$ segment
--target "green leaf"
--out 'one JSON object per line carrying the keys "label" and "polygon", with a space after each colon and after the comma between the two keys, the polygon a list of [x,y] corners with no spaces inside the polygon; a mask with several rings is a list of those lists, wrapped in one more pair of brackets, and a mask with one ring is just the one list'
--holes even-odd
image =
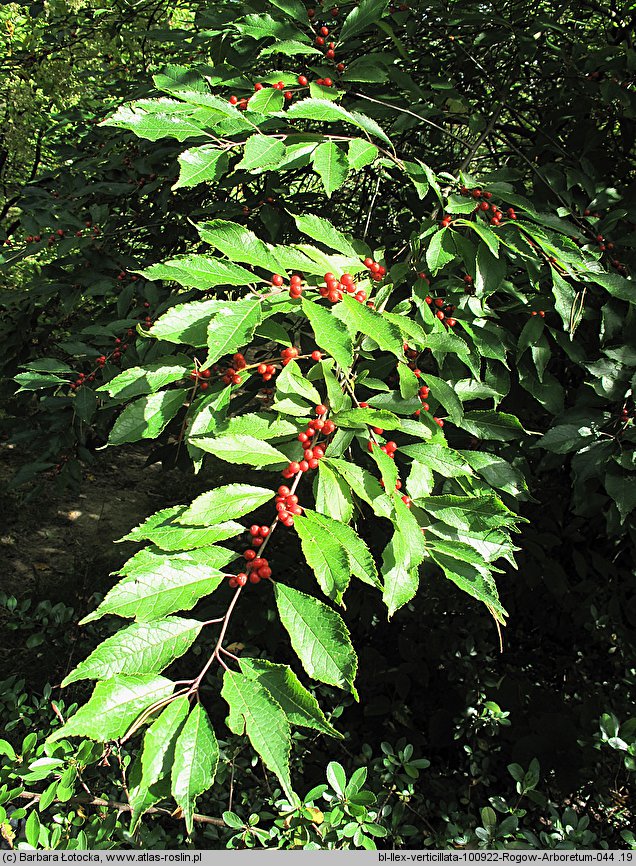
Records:
{"label": "green leaf", "polygon": [[470,221],[462,219],[458,219],[454,221],[458,225],[463,225],[467,226],[477,233],[479,237],[483,240],[488,248],[495,258],[499,258],[499,247],[500,243],[499,238],[493,230],[480,221]]}
{"label": "green leaf", "polygon": [[354,299],[350,295],[345,295],[340,303],[333,308],[333,314],[343,321],[350,332],[361,333],[375,341],[382,350],[390,352],[403,360],[403,340],[399,329],[393,324],[389,322],[379,313]]}
{"label": "green leaf", "polygon": [[505,460],[493,454],[477,451],[458,451],[468,464],[490,485],[505,492],[523,499],[527,489],[526,481],[522,473]]}
{"label": "green leaf", "polygon": [[348,153],[347,158],[348,158],[349,166],[352,170],[359,170],[365,166],[373,163],[378,156],[378,148],[370,142],[364,139],[358,138],[354,138],[349,141]]}
{"label": "green leaf", "polygon": [[130,726],[135,722],[142,712],[158,701],[162,701],[172,693],[174,687],[172,681],[160,676],[141,675],[137,676],[118,676],[97,684],[88,702],[81,707],[68,721],[49,736],[48,742],[76,736],[89,738],[101,742],[105,742],[123,737]]}
{"label": "green leaf", "polygon": [[207,345],[207,331],[208,325],[213,315],[227,307],[227,301],[214,300],[198,301],[176,305],[156,320],[149,332],[155,338],[173,343],[183,343],[195,347],[203,347]]}
{"label": "green leaf", "polygon": [[274,495],[273,491],[264,488],[246,484],[237,483],[222,486],[197,497],[186,511],[178,517],[178,522],[182,524],[207,525],[240,517],[253,511],[270,500]]}
{"label": "green leaf", "polygon": [[313,46],[308,45],[292,39],[278,41],[261,50],[259,54],[259,58],[263,58],[276,54],[281,54],[286,56],[295,57],[301,55],[322,55],[321,51]]}
{"label": "green leaf", "polygon": [[446,478],[460,477],[474,475],[468,461],[463,459],[460,453],[439,443],[429,442],[401,447],[399,453],[412,457],[420,463],[429,467]]}
{"label": "green leaf", "polygon": [[566,332],[573,334],[575,329],[575,325],[574,316],[578,294],[577,290],[567,281],[553,268],[551,269],[552,283],[552,291],[555,302],[555,309],[562,321]]}
{"label": "green leaf", "polygon": [[302,308],[314,331],[314,335],[317,345],[331,356],[345,370],[349,370],[353,363],[353,346],[351,337],[345,325],[328,310],[315,302],[302,298]]}
{"label": "green leaf", "polygon": [[334,521],[324,515],[305,509],[304,516],[296,516],[294,526],[298,534],[305,559],[314,572],[318,583],[325,595],[340,605],[350,579],[349,559],[347,551],[337,536],[329,529]]}
{"label": "green leaf", "polygon": [[233,733],[240,735],[246,733],[253,747],[261,757],[265,765],[277,776],[287,797],[294,798],[290,775],[289,762],[291,735],[288,719],[283,709],[268,690],[256,680],[247,675],[226,670],[223,680],[222,697],[227,701],[230,711],[227,721],[228,726]]}
{"label": "green leaf", "polygon": [[189,700],[187,696],[182,696],[169,703],[145,733],[141,758],[142,773],[141,784],[148,789],[159,780],[169,775],[172,769],[177,735],[181,729],[189,711]]}
{"label": "green leaf", "polygon": [[[249,271],[238,265],[209,256],[200,254],[190,254],[155,265],[138,272],[149,280],[167,280],[176,282],[183,286],[206,290],[220,286],[233,286],[242,287],[258,281],[256,276]],[[219,310],[221,302],[216,301]],[[151,331],[155,336],[154,327]]]}
{"label": "green leaf", "polygon": [[461,402],[452,387],[444,380],[430,374],[426,374],[427,385],[431,388],[431,396],[438,400],[447,411],[450,419],[455,425],[462,425],[462,420],[464,416],[463,407]]}
{"label": "green leaf", "polygon": [[353,514],[353,504],[348,487],[341,477],[337,476],[322,460],[318,467],[315,491],[315,506],[317,511],[322,514],[326,514],[341,522],[348,523]]}
{"label": "green leaf", "polygon": [[398,369],[399,383],[401,396],[407,400],[416,396],[420,387],[418,378],[406,363],[398,363]]}
{"label": "green leaf", "polygon": [[488,569],[462,561],[461,559],[437,548],[433,541],[429,548],[432,559],[441,567],[446,577],[453,582],[466,593],[481,601],[489,607],[500,623],[505,624],[506,611],[501,605],[493,578]]}
{"label": "green leaf", "polygon": [[597,284],[606,289],[611,296],[628,302],[633,304],[636,303],[636,293],[633,281],[625,278],[617,274],[599,273],[589,270],[585,274],[586,279]]}
{"label": "green leaf", "polygon": [[423,167],[416,163],[408,161],[403,161],[405,171],[408,177],[414,185],[420,199],[424,199],[429,189],[429,183],[427,175]]}
{"label": "green leaf", "polygon": [[[283,142],[275,138],[257,134],[248,138],[245,144],[243,159],[237,164],[236,169],[250,170],[275,168],[286,156],[286,148]],[[271,100],[274,93],[281,101],[281,108],[283,97],[281,92],[272,88],[268,88],[258,92],[251,98],[250,103],[262,94]]]}
{"label": "green leaf", "polygon": [[255,680],[266,689],[283,710],[290,724],[316,730],[342,740],[342,735],[327,721],[316,700],[302,685],[292,670],[286,665],[272,663],[263,659],[241,658],[239,663],[242,671],[247,677]]}
{"label": "green leaf", "polygon": [[249,14],[244,16],[235,26],[238,32],[249,36],[255,39],[261,39],[267,37],[274,37],[278,40],[283,40],[291,38],[296,38],[304,41],[308,41],[304,34],[289,23],[280,20],[280,15],[277,19],[267,13],[261,14]]}
{"label": "green leaf", "polygon": [[562,454],[577,451],[586,445],[591,443],[594,438],[594,432],[591,427],[571,424],[562,424],[549,429],[546,433],[539,441],[535,447],[539,447],[552,452]]}
{"label": "green leaf", "polygon": [[[266,87],[254,93],[250,98],[248,102],[248,107],[250,111],[257,112],[264,115],[272,114],[282,110],[284,103],[283,93],[278,89],[271,87]],[[285,156],[285,148],[281,141],[276,142],[281,145],[283,150],[279,159],[274,161],[274,153],[270,154],[268,166],[272,167]],[[244,159],[248,159],[248,162],[258,159],[257,150],[250,150],[249,160],[246,147],[246,155]],[[239,164],[237,167],[247,168],[248,166]],[[265,136],[257,136],[260,138],[268,138]],[[251,169],[257,166],[250,166]]]}
{"label": "green leaf", "polygon": [[359,259],[358,254],[347,238],[327,220],[312,214],[305,214],[301,215],[292,215],[299,231],[308,236],[313,240],[323,244],[329,248],[347,256],[351,256]]}
{"label": "green leaf", "polygon": [[517,345],[517,361],[527,348],[536,344],[542,335],[544,330],[544,320],[537,316],[535,317],[530,317],[526,322],[520,333]]}
{"label": "green leaf", "polygon": [[212,786],[216,773],[219,757],[219,748],[211,723],[205,710],[198,702],[192,709],[176,741],[171,780],[171,792],[176,802],[183,811],[188,835],[193,832],[193,815],[197,798]]}
{"label": "green leaf", "polygon": [[61,378],[53,374],[33,372],[26,372],[15,375],[14,380],[21,386],[16,393],[22,391],[37,390],[63,384],[68,384],[67,380]]}
{"label": "green leaf", "polygon": [[407,539],[400,531],[396,530],[384,550],[381,571],[384,583],[383,600],[387,607],[389,619],[401,607],[412,599],[417,591],[419,583],[418,568],[411,565],[411,558]]}
{"label": "green leaf", "polygon": [[178,389],[169,391],[163,391],[140,398],[126,406],[115,422],[110,433],[108,444],[115,445],[147,439],[157,438],[173,417],[177,414],[188,394],[187,389]]}
{"label": "green leaf", "polygon": [[224,355],[235,352],[249,343],[253,336],[255,330],[262,318],[262,305],[260,300],[245,299],[227,303],[225,309],[217,313],[208,324],[208,343],[209,353],[206,363],[206,367],[212,365]]}
{"label": "green leaf", "polygon": [[522,437],[526,434],[524,429],[516,416],[506,413],[489,410],[474,410],[465,413],[463,418],[459,424],[463,429],[480,439],[493,439],[507,441]]}
{"label": "green leaf", "polygon": [[309,595],[277,582],[274,587],[276,601],[281,621],[288,633],[293,647],[308,675],[318,680],[350,691],[354,698],[359,700],[353,683],[357,667],[357,659],[345,624],[340,616],[326,605]]}
{"label": "green leaf", "polygon": [[492,295],[498,290],[500,285],[506,274],[506,263],[504,259],[497,258],[491,251],[485,243],[479,243],[476,256],[476,264],[475,289],[478,296],[485,295]]}
{"label": "green leaf", "polygon": [[313,167],[320,177],[328,198],[332,197],[331,193],[343,185],[348,175],[349,165],[345,153],[333,141],[325,141],[314,150],[312,158]]}
{"label": "green leaf", "polygon": [[276,382],[276,393],[277,399],[294,395],[310,402],[315,405],[321,402],[321,398],[319,393],[315,387],[305,378],[299,366],[293,359],[283,369],[278,376]]}
{"label": "green leaf", "polygon": [[485,493],[481,495],[465,496],[446,494],[418,499],[416,504],[438,519],[459,530],[473,530],[479,532],[500,527],[513,525],[517,518],[503,503],[495,494]]}
{"label": "green leaf", "polygon": [[133,623],[105,640],[63,680],[62,687],[83,679],[108,679],[120,674],[143,674],[158,673],[187,651],[198,636],[202,626],[202,622],[174,617],[146,622]]}
{"label": "green leaf", "polygon": [[167,137],[171,137],[181,141],[191,138],[205,138],[209,136],[199,123],[192,118],[180,113],[183,104],[174,100],[166,98],[152,100],[141,100],[131,104],[122,106],[106,120],[101,122],[99,126],[111,126],[130,130],[138,137],[154,141]]}
{"label": "green leaf", "polygon": [[205,242],[218,249],[232,261],[245,263],[266,269],[271,273],[277,272],[280,266],[276,257],[269,246],[257,237],[253,232],[238,224],[230,221],[218,219],[197,225],[197,231]]}
{"label": "green leaf", "polygon": [[442,228],[433,234],[426,252],[426,259],[428,267],[433,275],[437,274],[446,264],[454,259],[456,255],[455,246],[453,241],[452,232],[446,228]]}
{"label": "green leaf", "polygon": [[355,464],[345,460],[325,456],[326,465],[337,473],[349,486],[355,495],[371,506],[378,516],[390,517],[393,509],[390,501],[382,489],[377,479],[371,473]]}
{"label": "green leaf", "polygon": [[111,397],[118,397],[122,400],[137,396],[155,392],[168,385],[187,377],[192,367],[176,363],[174,358],[167,358],[141,367],[132,367],[125,370],[107,383],[99,387],[97,391],[107,391]]}
{"label": "green leaf", "polygon": [[172,188],[174,190],[185,187],[192,187],[204,182],[217,181],[227,173],[229,165],[228,153],[214,145],[203,145],[203,146],[191,148],[181,153],[178,158],[180,169],[179,178]]}
{"label": "green leaf", "polygon": [[342,42],[346,42],[356,35],[380,20],[383,16],[386,10],[387,4],[387,0],[361,0],[360,4],[352,9],[343,22],[339,37]]}
{"label": "green leaf", "polygon": [[215,525],[208,525],[201,527],[175,525],[174,521],[183,516],[186,506],[178,506],[170,508],[163,509],[148,518],[119,541],[129,540],[134,541],[148,540],[164,551],[183,551],[206,546],[222,540],[226,540],[242,533],[245,528],[239,523],[229,521]]}
{"label": "green leaf", "polygon": [[310,87],[311,96],[292,105],[285,113],[285,118],[314,120],[325,123],[334,122],[343,122],[351,124],[366,131],[370,134],[378,137],[390,145],[390,139],[376,121],[359,112],[351,112],[335,101],[330,89],[320,87],[312,83]]}
{"label": "green leaf", "polygon": [[402,424],[402,420],[392,413],[383,409],[361,408],[355,408],[342,411],[334,414],[333,419],[338,427],[366,428],[368,426],[373,426],[389,430],[400,429]]}
{"label": "green leaf", "polygon": [[285,455],[266,442],[245,434],[219,436],[214,438],[202,437],[195,440],[196,446],[202,450],[213,454],[226,462],[243,464],[258,467],[283,463],[287,463],[288,459]]}
{"label": "green leaf", "polygon": [[211,593],[222,584],[225,572],[220,570],[237,556],[234,552],[218,547],[213,547],[175,554],[170,554],[148,548],[135,555],[121,570],[128,575],[111,589],[97,609],[82,620],[79,624],[85,624],[108,614],[148,621],[160,618],[172,612],[192,609],[199,599]]}

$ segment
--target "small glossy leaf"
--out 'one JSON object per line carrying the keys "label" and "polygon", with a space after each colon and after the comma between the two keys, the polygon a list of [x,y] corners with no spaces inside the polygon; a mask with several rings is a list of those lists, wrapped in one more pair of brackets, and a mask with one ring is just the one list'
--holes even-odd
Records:
{"label": "small glossy leaf", "polygon": [[186,389],[178,389],[167,391],[162,391],[136,400],[128,405],[117,419],[110,433],[108,441],[110,445],[118,445],[129,442],[135,442],[141,439],[150,439],[157,438],[166,426],[179,411],[188,393]]}
{"label": "small glossy leaf", "polygon": [[172,795],[183,811],[187,830],[190,835],[193,829],[193,817],[196,799],[213,785],[219,758],[219,749],[215,734],[205,709],[198,702],[192,709],[175,744],[174,764],[172,769],[171,784]]}
{"label": "small glossy leaf", "polygon": [[182,524],[207,525],[240,517],[251,512],[273,498],[274,494],[271,490],[246,484],[228,484],[205,493],[195,499],[187,510],[178,517],[178,522]]}

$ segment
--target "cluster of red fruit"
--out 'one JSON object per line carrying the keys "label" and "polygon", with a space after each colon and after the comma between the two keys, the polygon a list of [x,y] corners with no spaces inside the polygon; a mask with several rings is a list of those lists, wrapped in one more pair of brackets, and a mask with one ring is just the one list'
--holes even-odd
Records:
{"label": "cluster of red fruit", "polygon": [[199,370],[195,368],[191,372],[189,377],[190,379],[199,383],[199,388],[202,390],[207,390],[209,384],[206,380],[210,378],[211,374],[211,369]]}
{"label": "cluster of red fruit", "polygon": [[240,370],[245,369],[247,365],[244,356],[240,353],[235,353],[232,358],[232,363],[223,373],[221,377],[223,382],[227,384],[239,385],[241,382]]}
{"label": "cluster of red fruit", "polygon": [[620,419],[622,423],[626,423],[629,422],[631,416],[626,406],[623,406],[621,410],[621,414]]}
{"label": "cluster of red fruit", "polygon": [[364,266],[368,269],[370,278],[375,281],[381,281],[386,274],[386,268],[368,256],[363,262]]}
{"label": "cluster of red fruit", "polygon": [[[482,199],[476,207],[474,212],[480,212],[490,216],[490,223],[493,225],[499,225],[504,215],[503,211],[495,204],[490,201],[493,194],[487,191],[483,191],[479,188],[470,189],[462,185],[460,191],[463,196],[471,197],[477,200]],[[516,220],[517,216],[513,206],[506,209],[506,216],[512,220]]]}
{"label": "cluster of red fruit", "polygon": [[306,430],[298,434],[298,439],[301,443],[305,454],[301,461],[291,461],[282,474],[284,478],[289,479],[300,473],[306,472],[317,468],[320,459],[325,456],[324,441],[321,445],[317,444],[320,436],[328,437],[337,429],[334,422],[325,418],[329,408],[322,404],[315,406],[316,419],[309,421]]}
{"label": "cluster of red fruit", "polygon": [[321,296],[333,303],[341,301],[345,292],[352,295],[357,300],[362,303],[367,300],[367,293],[361,289],[356,291],[355,279],[353,275],[349,273],[343,273],[339,279],[331,272],[326,272],[324,276],[325,285],[320,287],[318,291]]}
{"label": "cluster of red fruit", "polygon": [[[398,449],[397,444],[393,441],[389,441],[380,446],[380,450],[393,460],[395,459],[395,454]],[[384,431],[383,428],[372,426],[371,429],[376,435],[383,435]],[[368,440],[367,447],[368,451],[371,452],[376,444],[373,440]]]}
{"label": "cluster of red fruit", "polygon": [[[336,43],[333,41],[326,41],[331,32],[329,27],[325,23],[316,25],[315,44],[323,50],[326,59],[334,61],[336,54]],[[328,78],[324,79],[317,79],[315,83],[327,86],[332,86],[333,82]],[[345,63],[339,62],[336,66],[337,71],[342,73],[345,69]],[[315,10],[310,9],[307,16],[311,19],[315,17]],[[332,16],[336,18],[339,11],[336,6],[332,10]]]}
{"label": "cluster of red fruit", "polygon": [[[426,296],[425,300],[428,305],[432,305],[436,307],[435,316],[446,325],[452,328],[457,324],[457,320],[451,316],[456,310],[455,305],[449,304],[446,303],[445,299],[439,297],[434,299],[430,296]],[[468,276],[463,279],[467,282],[472,283],[472,277]]]}
{"label": "cluster of red fruit", "polygon": [[545,318],[545,313],[542,309],[538,311],[532,311],[530,315],[533,317],[539,316],[541,318]]}
{"label": "cluster of red fruit", "polygon": [[[97,369],[87,374],[80,372],[75,382],[70,383],[71,390],[75,390],[88,382],[94,382],[97,370],[98,369],[104,367],[108,360],[115,362],[119,361],[123,353],[129,348],[128,343],[124,343],[121,338],[114,338],[115,350],[108,355],[101,355],[96,358]],[[132,337],[134,333],[132,329],[127,329],[127,337]]]}
{"label": "cluster of red fruit", "polygon": [[302,507],[298,503],[298,498],[286,485],[281,485],[278,489],[278,494],[275,501],[278,521],[289,528],[294,524],[294,515],[301,515],[303,511]]}
{"label": "cluster of red fruit", "polygon": [[[418,395],[422,405],[421,408],[414,412],[414,417],[419,417],[422,410],[428,412],[430,408],[428,403],[425,401],[428,399],[430,392],[430,387],[424,385],[419,388]],[[433,416],[433,421],[441,428],[445,427],[443,419]]]}

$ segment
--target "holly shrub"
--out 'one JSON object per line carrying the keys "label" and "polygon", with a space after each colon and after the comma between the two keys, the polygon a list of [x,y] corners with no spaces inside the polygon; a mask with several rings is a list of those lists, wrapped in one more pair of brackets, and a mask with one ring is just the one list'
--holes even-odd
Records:
{"label": "holly shrub", "polygon": [[[84,458],[90,435],[112,447],[157,439],[156,459],[200,471],[206,459],[222,481],[193,500],[152,514],[124,538],[144,545],[118,570],[119,579],[83,623],[114,616],[124,620],[63,682],[97,681],[92,695],[47,740],[47,755],[75,737],[126,747],[140,741],[125,774],[132,833],[153,805],[170,798],[193,832],[196,803],[224,774],[218,737],[245,737],[277,780],[279,795],[298,818],[265,837],[252,820],[226,813],[236,844],[267,844],[294,829],[308,846],[354,840],[355,847],[373,847],[385,835],[359,769],[349,781],[339,764],[327,769],[329,785],[301,800],[289,757],[299,728],[342,739],[332,707],[313,694],[325,684],[357,701],[358,650],[351,637],[352,619],[368,599],[381,599],[385,617],[408,616],[421,581],[444,579],[485,607],[499,630],[508,616],[497,587],[525,577],[514,568],[538,482],[568,467],[575,518],[600,520],[616,559],[624,555],[634,534],[633,283],[629,275],[634,180],[627,139],[634,120],[633,51],[620,15],[605,34],[573,4],[559,14],[512,1],[490,15],[423,1],[394,7],[381,0],[308,8],[299,0],[257,0],[198,10],[193,29],[206,54],[200,63],[168,65],[85,135],[111,151],[110,161],[83,191],[69,169],[66,201],[76,203],[72,239],[65,224],[40,243],[60,251],[46,266],[61,280],[42,288],[55,320],[48,353],[21,359],[16,404],[40,423],[54,415],[59,445]],[[246,594],[288,642],[284,658],[241,641]],[[492,808],[482,809],[479,844],[502,843],[518,830],[517,808],[500,800],[501,826]],[[123,166],[151,173],[141,199],[119,204]],[[510,769],[522,797],[538,783],[538,767]],[[338,804],[315,836],[315,798]],[[482,726],[506,726],[506,714],[485,704]],[[581,99],[589,109],[564,122],[563,102]],[[625,182],[611,187],[603,172],[609,161]],[[597,844],[575,821],[576,844]],[[98,187],[113,206],[89,204]],[[572,828],[572,819],[556,814],[552,824]],[[110,268],[111,277],[97,280],[92,267]]]}

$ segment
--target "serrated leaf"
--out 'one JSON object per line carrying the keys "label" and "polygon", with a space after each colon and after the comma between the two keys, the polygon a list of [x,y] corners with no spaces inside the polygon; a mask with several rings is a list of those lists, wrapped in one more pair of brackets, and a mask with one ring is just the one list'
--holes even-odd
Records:
{"label": "serrated leaf", "polygon": [[148,789],[156,782],[170,774],[174,761],[176,738],[189,712],[189,700],[186,695],[173,700],[150,726],[145,733],[141,758],[142,775],[140,784]]}
{"label": "serrated leaf", "polygon": [[[271,87],[266,87],[254,93],[248,101],[248,107],[250,111],[257,112],[264,115],[268,115],[282,110],[284,103],[283,93],[278,89]],[[278,159],[275,158],[275,152],[271,152],[267,165],[271,167],[283,158],[285,153],[285,147],[279,140],[278,142],[283,148],[282,152],[278,149],[280,155]],[[248,158],[247,147],[245,158],[248,162],[258,160],[258,149],[255,145],[250,151]],[[249,166],[244,165],[239,167],[247,168]],[[265,136],[257,136],[260,138],[268,138]],[[249,168],[257,167],[253,165]]]}
{"label": "serrated leaf", "polygon": [[[167,280],[176,282],[183,286],[206,290],[220,286],[235,286],[240,287],[248,285],[257,281],[257,277],[249,271],[236,264],[202,254],[190,254],[161,263],[157,264],[138,272],[149,280]],[[221,309],[220,302],[216,301],[217,309]]]}
{"label": "serrated leaf", "polygon": [[433,234],[426,252],[426,261],[432,275],[437,274],[446,264],[454,259],[456,255],[455,247],[452,236],[453,234],[449,229],[443,228]]}
{"label": "serrated leaf", "polygon": [[474,410],[465,413],[459,425],[465,430],[480,439],[493,439],[507,441],[518,438],[523,438],[526,432],[516,416],[506,413],[489,410]]}
{"label": "serrated leaf", "polygon": [[209,137],[200,124],[192,118],[180,113],[183,104],[171,99],[163,98],[155,100],[141,100],[121,107],[106,120],[101,122],[99,126],[111,126],[130,130],[138,137],[154,141],[167,137],[171,137],[181,141],[191,138],[204,138]]}
{"label": "serrated leaf", "polygon": [[245,299],[227,303],[226,308],[215,314],[208,326],[208,344],[209,352],[206,362],[207,367],[212,365],[224,355],[232,353],[248,344],[251,340],[255,330],[262,318],[262,305],[260,300]]}
{"label": "serrated leaf", "polygon": [[506,274],[506,261],[502,258],[497,258],[484,243],[479,243],[476,255],[475,289],[478,296],[485,295],[489,296],[493,294],[498,290],[500,285]]}
{"label": "serrated leaf", "polygon": [[389,430],[400,429],[402,423],[401,419],[392,413],[383,409],[361,408],[352,408],[334,414],[333,419],[338,427],[343,427],[364,428],[368,426],[373,426]]}
{"label": "serrated leaf", "polygon": [[219,219],[196,225],[198,232],[203,241],[218,249],[232,261],[245,263],[263,268],[273,273],[279,270],[280,265],[270,247],[256,236],[253,232],[238,224],[227,220]]}
{"label": "serrated leaf", "polygon": [[308,675],[320,681],[349,691],[357,701],[358,697],[353,683],[357,667],[357,658],[351,643],[348,630],[340,616],[329,607],[311,596],[278,582],[274,586],[276,602],[281,621],[288,633],[293,647]]}
{"label": "serrated leaf", "polygon": [[293,215],[298,230],[312,239],[345,256],[351,256],[359,260],[359,255],[346,237],[327,220],[313,214]]}
{"label": "serrated leaf", "polygon": [[332,197],[331,193],[343,185],[347,178],[349,166],[348,161],[343,151],[333,141],[324,141],[313,152],[312,161],[314,169],[319,175],[328,198]]}
{"label": "serrated leaf", "polygon": [[393,509],[391,502],[380,486],[378,480],[368,471],[348,461],[331,457],[325,457],[328,466],[344,479],[355,495],[371,506],[376,514],[383,517],[390,517]]}
{"label": "serrated leaf", "polygon": [[134,623],[120,630],[103,642],[63,680],[62,687],[83,679],[93,679],[100,680],[109,679],[119,674],[143,674],[158,673],[187,651],[196,639],[202,627],[202,622],[174,617],[169,617],[164,619]]}
{"label": "serrated leaf", "polygon": [[361,333],[375,341],[382,350],[390,352],[402,360],[404,355],[403,346],[403,341],[400,331],[395,325],[388,321],[379,313],[354,299],[350,295],[345,295],[340,303],[333,308],[333,314],[343,321],[350,332]]}
{"label": "serrated leaf", "polygon": [[430,374],[426,374],[426,379],[431,391],[431,396],[438,400],[448,413],[450,420],[457,425],[461,425],[464,414],[462,404],[452,387],[444,380]]}
{"label": "serrated leaf", "polygon": [[[236,169],[241,169],[251,171],[258,169],[274,169],[286,156],[286,147],[281,140],[263,135],[256,134],[246,140],[243,159],[236,165]],[[251,98],[250,103],[263,93],[271,99],[274,93],[280,98],[282,104],[283,97],[280,91],[270,88],[258,92]]]}
{"label": "serrated leaf", "polygon": [[145,549],[130,560],[121,570],[127,575],[109,591],[97,609],[82,619],[80,624],[85,624],[108,614],[148,621],[160,618],[172,612],[192,609],[199,599],[211,593],[221,585],[225,574],[221,569],[237,556],[234,552],[218,547],[212,547],[171,555],[152,548]]}
{"label": "serrated leaf", "polygon": [[457,451],[467,463],[491,486],[515,496],[523,497],[527,490],[527,484],[522,473],[505,460],[494,454],[477,451]]}
{"label": "serrated leaf", "polygon": [[195,347],[203,347],[207,345],[207,328],[212,317],[227,306],[227,301],[213,299],[204,301],[196,301],[184,304],[178,304],[157,319],[149,331],[150,335],[158,339],[173,343],[182,343]]}
{"label": "serrated leaf", "polygon": [[16,393],[22,391],[37,390],[62,384],[67,385],[68,381],[54,374],[34,372],[25,372],[15,375],[14,380],[21,386]]}
{"label": "serrated leaf", "polygon": [[347,156],[350,168],[353,170],[359,170],[365,166],[373,163],[378,156],[378,148],[373,144],[364,139],[358,138],[354,138],[349,141],[348,153]]}
{"label": "serrated leaf", "polygon": [[331,356],[343,369],[349,370],[353,363],[353,345],[351,337],[344,323],[334,316],[331,311],[321,306],[318,303],[302,298],[302,307],[314,331],[314,335],[317,345]]}
{"label": "serrated leaf", "polygon": [[246,733],[253,747],[261,757],[265,765],[277,776],[287,796],[294,798],[290,775],[289,760],[291,741],[291,734],[287,717],[284,711],[268,690],[257,681],[243,674],[239,674],[229,670],[224,673],[222,696],[228,703],[230,712],[227,723],[231,731],[239,736]]}
{"label": "serrated leaf", "polygon": [[331,470],[324,461],[319,461],[315,493],[315,506],[317,511],[322,514],[327,514],[344,523],[348,523],[353,514],[353,504],[348,488],[343,479]]}
{"label": "serrated leaf", "polygon": [[321,51],[313,46],[291,39],[278,41],[273,44],[262,49],[259,54],[259,58],[270,56],[274,54],[280,54],[293,57],[304,55],[322,55]]}
{"label": "serrated leaf", "polygon": [[471,467],[467,461],[463,459],[459,452],[438,443],[431,442],[400,447],[400,453],[412,457],[419,462],[429,467],[446,478],[467,476],[474,475]]}
{"label": "serrated leaf", "polygon": [[463,591],[486,604],[500,623],[505,624],[506,611],[501,605],[493,578],[487,568],[468,563],[441,550],[433,543],[430,547],[430,553],[432,558],[442,569],[446,577],[452,581]]}
{"label": "serrated leaf", "polygon": [[313,729],[342,740],[342,735],[328,723],[314,697],[302,685],[292,670],[286,665],[272,663],[263,659],[241,658],[239,663],[242,671],[247,677],[257,680],[259,684],[265,688],[284,711],[291,725]]}
{"label": "serrated leaf", "polygon": [[271,490],[246,484],[237,483],[225,485],[203,494],[196,498],[185,512],[179,516],[178,522],[182,524],[206,525],[228,520],[245,515],[256,509],[272,498],[275,494]]}
{"label": "serrated leaf", "polygon": [[88,702],[81,707],[68,721],[49,736],[48,743],[64,738],[79,736],[102,742],[119,739],[137,719],[141,713],[155,703],[166,698],[172,693],[174,685],[170,680],[160,676],[142,675],[138,676],[118,676],[97,684]]}
{"label": "serrated leaf", "polygon": [[119,541],[138,541],[149,540],[163,551],[184,551],[213,544],[219,541],[234,537],[244,531],[244,527],[240,524],[232,521],[199,527],[175,525],[174,521],[181,517],[186,510],[186,506],[178,506],[160,510],[148,518]]}
{"label": "serrated leaf", "polygon": [[495,494],[485,493],[481,495],[465,496],[447,494],[432,496],[417,500],[417,505],[436,518],[459,530],[474,530],[480,532],[500,527],[513,525],[519,518],[511,512]]}
{"label": "serrated leaf", "polygon": [[301,546],[306,561],[314,572],[318,583],[325,595],[340,604],[350,579],[349,559],[347,551],[339,539],[330,529],[330,524],[335,522],[321,514],[305,509],[304,516],[297,516],[294,526],[301,541]]}
{"label": "serrated leaf", "polygon": [[283,418],[278,417],[270,412],[250,412],[242,415],[233,417],[216,425],[216,431],[218,435],[237,434],[246,434],[251,435],[258,439],[267,441],[282,437],[296,436],[298,432],[297,425]]}
{"label": "serrated leaf", "polygon": [[417,395],[420,385],[417,377],[407,364],[403,363],[398,363],[398,372],[400,392],[403,398],[408,399],[415,397]]}
{"label": "serrated leaf", "polygon": [[176,803],[182,808],[187,831],[191,835],[193,828],[193,815],[197,798],[212,786],[216,773],[219,757],[219,748],[213,728],[206,712],[198,702],[192,709],[179,735],[175,745],[174,763],[171,778],[171,791]]}
{"label": "serrated leaf", "polygon": [[174,190],[186,187],[192,187],[204,182],[217,181],[228,171],[229,163],[229,157],[227,152],[213,145],[204,145],[199,147],[191,148],[181,153],[178,158],[180,169],[179,178],[172,188]]}
{"label": "serrated leaf", "polygon": [[361,0],[358,6],[354,6],[345,19],[340,32],[340,40],[346,42],[359,33],[363,31],[381,19],[387,7],[387,0]]}
{"label": "serrated leaf", "polygon": [[277,400],[294,395],[308,401],[314,405],[320,403],[320,395],[316,388],[305,378],[298,364],[292,359],[283,369],[278,376],[276,382],[276,392]]}
{"label": "serrated leaf", "polygon": [[110,432],[108,444],[115,445],[158,437],[182,406],[188,394],[186,388],[167,391],[163,391],[140,398],[129,404],[118,417]]}
{"label": "serrated leaf", "polygon": [[214,438],[206,437],[201,437],[194,440],[198,448],[212,454],[225,461],[259,467],[288,462],[288,458],[282,453],[266,442],[244,434],[218,436]]}
{"label": "serrated leaf", "polygon": [[99,387],[97,391],[106,391],[112,397],[118,397],[122,399],[155,392],[167,385],[187,377],[192,367],[176,363],[174,358],[168,358],[141,367],[131,367],[116,376],[109,382]]}
{"label": "serrated leaf", "polygon": [[407,540],[401,532],[396,530],[384,550],[381,571],[384,584],[383,599],[387,607],[389,619],[401,607],[413,598],[419,586],[419,576],[417,567],[410,566],[410,554]]}

